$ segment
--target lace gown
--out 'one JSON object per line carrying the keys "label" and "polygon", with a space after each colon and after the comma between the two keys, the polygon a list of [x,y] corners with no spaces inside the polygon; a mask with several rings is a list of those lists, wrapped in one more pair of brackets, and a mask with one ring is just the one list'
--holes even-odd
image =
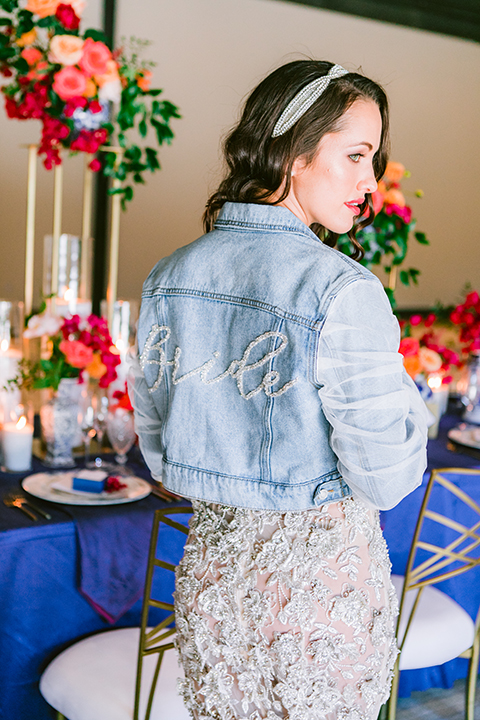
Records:
{"label": "lace gown", "polygon": [[394,630],[397,607],[396,595],[389,578],[390,564],[377,513],[361,501],[350,498],[312,510],[286,513],[241,509],[196,502],[183,560],[178,567],[175,597],[177,643],[186,678],[179,683],[186,704],[195,720],[376,720],[380,706],[388,696],[396,650]]}

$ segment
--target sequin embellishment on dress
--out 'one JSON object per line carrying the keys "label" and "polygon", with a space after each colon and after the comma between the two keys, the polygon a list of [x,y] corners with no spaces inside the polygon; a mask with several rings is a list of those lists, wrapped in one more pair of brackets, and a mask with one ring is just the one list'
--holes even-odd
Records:
{"label": "sequin embellishment on dress", "polygon": [[350,498],[315,510],[285,513],[230,508],[196,501],[183,560],[178,567],[175,595],[177,642],[186,678],[178,682],[185,701],[195,720],[373,720],[389,693],[392,671],[397,653],[394,632],[398,601],[389,578],[390,562],[376,513],[357,500]]}

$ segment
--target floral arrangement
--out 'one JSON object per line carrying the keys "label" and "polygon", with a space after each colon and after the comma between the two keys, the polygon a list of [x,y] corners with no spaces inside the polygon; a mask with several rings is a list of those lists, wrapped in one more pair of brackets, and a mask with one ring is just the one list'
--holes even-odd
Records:
{"label": "floral arrangement", "polygon": [[450,319],[453,324],[459,327],[460,334],[459,339],[463,346],[462,350],[465,354],[470,353],[478,353],[480,350],[480,297],[478,291],[471,291],[466,294],[465,301],[454,308],[450,315]]}
{"label": "floral arrangement", "polygon": [[[388,162],[383,179],[378,184],[378,188],[372,195],[372,200],[375,216],[373,223],[357,231],[357,238],[366,253],[360,262],[368,268],[378,265],[382,265],[386,273],[390,274],[394,268],[398,268],[403,264],[408,250],[408,240],[416,225],[416,221],[412,216],[412,209],[406,202],[404,194],[401,188],[401,180],[411,175],[400,162]],[[416,284],[420,271],[414,268],[400,269],[399,278],[401,283],[405,285]],[[352,245],[347,235],[342,235],[337,243],[338,249],[346,254],[351,254]],[[413,236],[422,245],[430,244],[424,233],[416,231]],[[395,306],[394,287],[387,287],[386,291],[393,307]],[[422,197],[423,193],[420,189],[415,192],[416,197]]]}
{"label": "floral arrangement", "polygon": [[49,357],[35,362],[24,359],[20,361],[20,374],[8,381],[10,385],[16,385],[28,389],[52,388],[57,390],[61,380],[65,378],[78,378],[79,383],[84,381],[83,372],[87,372],[89,377],[98,380],[100,388],[107,388],[117,377],[116,367],[122,362],[112,342],[106,319],[92,314],[86,319],[82,319],[77,314],[67,318],[58,318],[46,312],[41,315],[32,316],[24,333],[26,338],[40,337],[48,333]]}
{"label": "floral arrangement", "polygon": [[[140,53],[149,42],[131,38],[129,47],[111,52],[103,32],[89,28],[82,35],[79,30],[84,1],[75,0],[0,0],[0,71],[7,80],[1,89],[5,96],[6,112],[10,118],[40,120],[42,127],[39,154],[44,156],[44,165],[48,169],[61,162],[61,149],[92,154],[90,168],[122,181],[123,186],[110,192],[122,194],[122,205],[133,197],[133,186],[126,181],[130,178],[136,183],[143,183],[145,170],[153,172],[160,168],[156,150],[151,147],[143,148],[127,140],[126,131],[136,129],[142,138],[146,138],[150,126],[154,131],[158,145],[170,142],[173,136],[169,120],[180,117],[177,107],[168,101],[155,99],[163,90],[150,88],[153,63],[140,61]],[[124,150],[123,160],[117,164],[115,153],[106,151],[100,157],[93,157],[101,147],[105,149],[114,139]],[[118,105],[117,116],[110,121],[110,103]]]}
{"label": "floral arrangement", "polygon": [[[462,367],[462,362],[458,353],[454,350],[440,343],[436,333],[432,327],[438,317],[433,313],[429,313],[425,319],[419,314],[412,315],[409,320],[401,322],[402,336],[399,351],[404,356],[404,365],[408,374],[414,379],[421,375],[427,378],[430,374],[435,373],[437,377],[441,379],[441,384],[449,384],[452,380],[450,373],[453,367]],[[420,332],[420,337],[412,337],[412,330],[416,326]]]}

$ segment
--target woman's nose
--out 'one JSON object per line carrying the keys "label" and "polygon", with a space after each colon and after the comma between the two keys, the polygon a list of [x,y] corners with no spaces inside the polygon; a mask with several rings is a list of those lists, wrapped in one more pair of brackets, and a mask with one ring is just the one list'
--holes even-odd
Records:
{"label": "woman's nose", "polygon": [[378,186],[372,167],[368,175],[361,180],[359,184],[359,190],[366,193],[374,193]]}

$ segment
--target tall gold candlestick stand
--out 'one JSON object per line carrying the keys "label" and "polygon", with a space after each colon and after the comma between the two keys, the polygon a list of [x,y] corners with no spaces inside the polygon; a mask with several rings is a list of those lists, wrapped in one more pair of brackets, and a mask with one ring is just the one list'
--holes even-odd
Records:
{"label": "tall gold candlestick stand", "polygon": [[91,236],[92,209],[93,173],[89,167],[90,157],[85,154],[84,180],[83,187],[83,202],[82,225],[81,246],[82,250],[81,255],[81,274],[80,297],[84,299],[88,297],[87,290],[87,283],[89,248]]}
{"label": "tall gold candlestick stand", "polygon": [[[108,325],[111,331],[113,321],[114,307],[117,297],[118,272],[119,252],[120,222],[121,206],[121,197],[119,193],[112,196],[111,211],[110,244],[109,253],[109,264],[107,294],[107,315]],[[119,147],[113,147],[105,146],[100,149],[106,152],[116,152],[115,170],[121,163],[123,157],[124,149]],[[121,181],[117,179],[113,179],[113,189],[118,190],[121,186]]]}
{"label": "tall gold candlestick stand", "polygon": [[24,306],[25,317],[28,317],[32,313],[33,303],[34,261],[35,227],[36,174],[37,170],[37,145],[31,144],[23,147],[28,148],[27,202],[26,221],[26,238],[25,271]]}

